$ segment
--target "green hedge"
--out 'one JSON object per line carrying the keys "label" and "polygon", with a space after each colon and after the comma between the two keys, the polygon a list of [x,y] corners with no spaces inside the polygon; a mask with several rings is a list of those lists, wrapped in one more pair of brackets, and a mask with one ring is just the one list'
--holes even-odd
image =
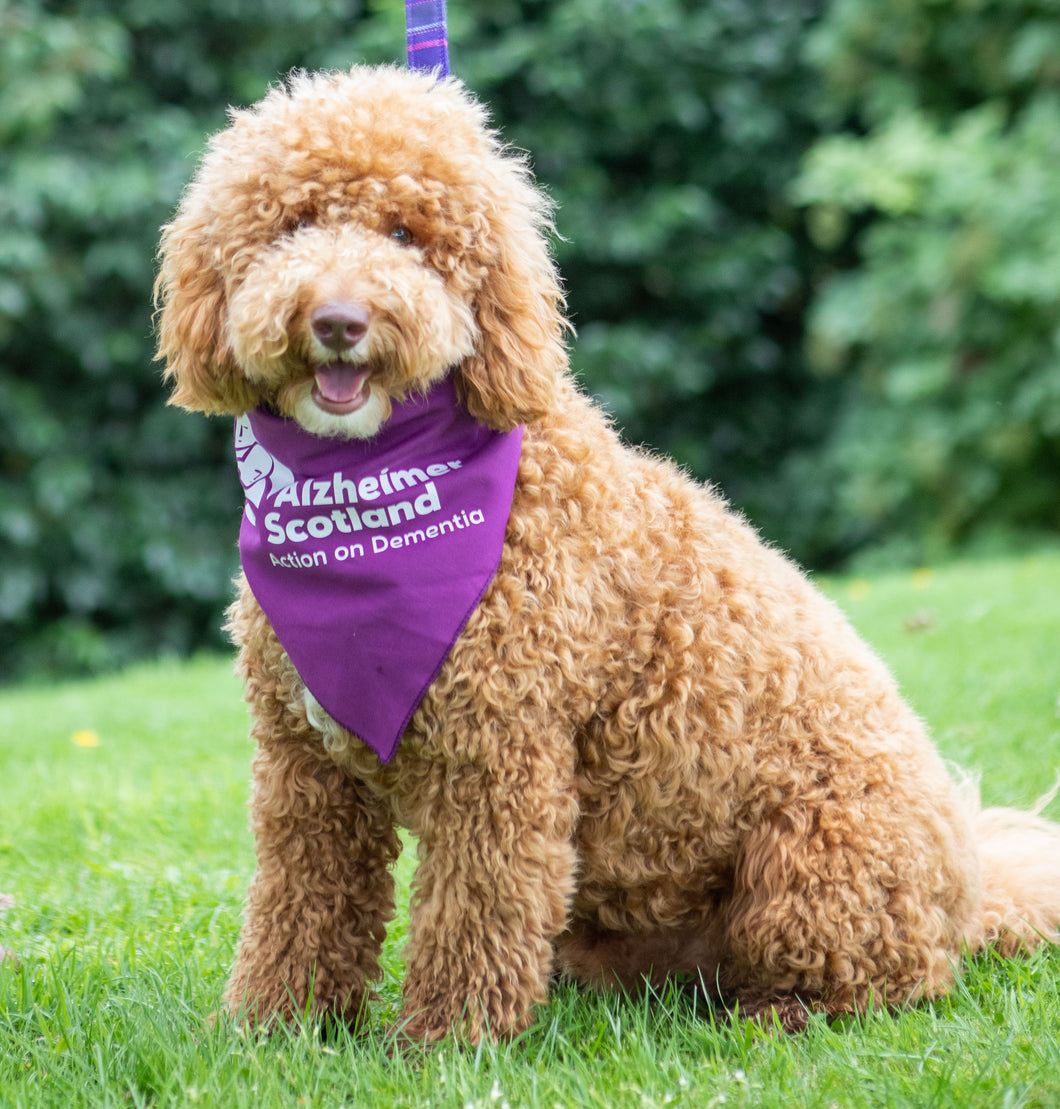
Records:
{"label": "green hedge", "polygon": [[[508,139],[532,153],[538,176],[559,202],[557,250],[578,332],[573,364],[635,442],[648,442],[719,485],[778,543],[813,565],[827,565],[885,538],[913,558],[991,533],[1058,530],[1059,376],[1056,372],[1058,190],[1056,184],[1056,3],[903,0],[881,24],[868,0],[773,0],[768,4],[666,0],[450,0],[453,67],[491,106]],[[225,105],[252,101],[285,70],[402,58],[403,8],[393,1],[363,11],[351,0],[74,0],[61,6],[8,0],[0,16],[0,675],[98,668],[136,656],[213,644],[231,586],[239,505],[227,425],[166,409],[152,350],[150,296],[157,229],[172,210],[206,134],[223,126]]]}
{"label": "green hedge", "polygon": [[820,458],[837,477],[837,527],[857,522],[902,558],[937,556],[964,544],[1004,543],[1029,534],[1055,535],[1060,528],[1060,120],[1060,4],[1056,1],[904,0],[882,22],[869,0],[836,0],[812,41],[814,58],[832,82],[833,110],[849,112],[860,126],[822,137],[808,153],[796,195],[811,206],[809,221],[819,247],[854,242],[856,264],[825,281],[811,307],[809,349],[817,372],[842,381],[843,399]]}

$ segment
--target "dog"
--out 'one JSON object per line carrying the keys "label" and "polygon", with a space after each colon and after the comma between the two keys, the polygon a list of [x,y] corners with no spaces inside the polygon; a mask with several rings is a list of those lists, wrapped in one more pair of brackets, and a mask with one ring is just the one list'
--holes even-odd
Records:
{"label": "dog", "polygon": [[[568,367],[564,294],[549,249],[553,210],[525,164],[489,127],[485,111],[458,81],[390,67],[356,67],[347,73],[293,74],[214,137],[161,240],[156,295],[159,350],[174,405],[304,435],[320,461],[316,479],[272,481],[287,465],[255,453],[253,511],[273,528],[259,546],[277,565],[276,606],[300,587],[310,531],[349,541],[387,522],[386,467],[360,485],[327,452],[372,448],[399,414],[435,407],[514,452],[494,553],[453,641],[401,717],[397,750],[380,753],[340,720],[298,666],[246,576],[228,616],[256,740],[251,811],[257,858],[225,1004],[235,1016],[264,1023],[308,1012],[355,1023],[362,1018],[395,898],[391,870],[404,826],[417,843],[400,1029],[409,1040],[508,1038],[530,1026],[555,974],[594,989],[635,989],[685,975],[740,1015],[799,1030],[813,1013],[836,1015],[938,997],[951,985],[960,955],[992,945],[1007,956],[1059,938],[1060,828],[1034,813],[978,809],[977,792],[951,775],[887,670],[828,599],[714,492],[661,458],[624,446],[604,413],[577,386]],[[389,642],[325,606],[302,627],[303,640],[330,619],[339,638],[323,652],[339,695],[369,715],[403,676],[390,662],[430,606]],[[461,460],[444,457],[429,483],[391,492],[388,502],[427,514],[414,520],[432,568],[446,567],[449,535],[426,527]],[[368,562],[373,549],[347,542],[344,561]],[[477,551],[474,514],[452,517]],[[263,445],[241,424],[241,459]]]}

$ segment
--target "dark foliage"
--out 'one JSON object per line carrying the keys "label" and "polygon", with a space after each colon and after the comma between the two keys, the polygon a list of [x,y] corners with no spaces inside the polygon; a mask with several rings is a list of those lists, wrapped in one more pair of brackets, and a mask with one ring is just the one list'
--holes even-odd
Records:
{"label": "dark foliage", "polygon": [[[1056,138],[1055,0],[1024,0],[998,24],[996,4],[907,1],[881,25],[869,0],[715,0],[708,6],[688,0],[450,0],[453,67],[488,104],[510,142],[531,151],[538,176],[559,202],[557,251],[578,332],[572,362],[632,440],[666,451],[721,488],[775,541],[813,565],[831,564],[862,545],[890,538],[911,558],[987,531],[1059,528],[1060,375],[1057,371]],[[158,229],[172,210],[207,133],[223,126],[225,105],[249,103],[289,69],[403,59],[403,10],[396,2],[362,11],[355,0],[70,0],[66,3],[7,0],[0,20],[0,676],[97,669],[132,657],[215,645],[233,571],[240,506],[227,424],[167,409],[153,352],[150,294]]]}

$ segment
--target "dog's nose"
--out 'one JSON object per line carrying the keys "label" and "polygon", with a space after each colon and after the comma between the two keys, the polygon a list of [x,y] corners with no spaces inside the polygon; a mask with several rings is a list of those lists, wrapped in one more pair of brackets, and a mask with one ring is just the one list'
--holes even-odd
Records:
{"label": "dog's nose", "polygon": [[315,309],[311,317],[311,327],[316,338],[327,348],[338,353],[351,349],[363,338],[367,331],[369,322],[369,315],[366,308],[353,302],[329,302]]}

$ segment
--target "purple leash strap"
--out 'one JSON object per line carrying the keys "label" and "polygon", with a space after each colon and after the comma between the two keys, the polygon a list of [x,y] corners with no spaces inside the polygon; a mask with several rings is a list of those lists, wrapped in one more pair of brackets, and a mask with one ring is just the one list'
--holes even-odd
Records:
{"label": "purple leash strap", "polygon": [[437,72],[440,78],[449,75],[448,43],[445,0],[405,0],[406,14],[407,60],[410,68]]}

